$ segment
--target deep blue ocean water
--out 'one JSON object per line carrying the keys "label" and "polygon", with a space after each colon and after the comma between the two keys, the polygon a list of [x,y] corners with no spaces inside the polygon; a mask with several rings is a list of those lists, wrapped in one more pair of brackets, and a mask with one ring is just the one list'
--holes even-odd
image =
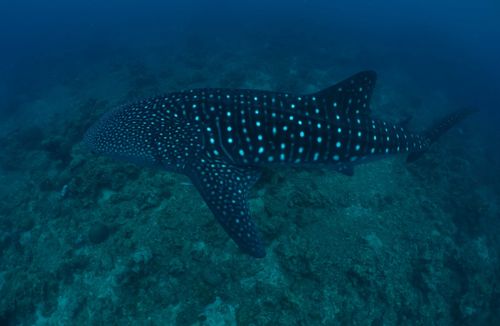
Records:
{"label": "deep blue ocean water", "polygon": [[[208,1],[30,1],[0,2],[0,193],[3,197],[0,212],[0,325],[101,324],[105,323],[128,324],[229,325],[308,324],[342,325],[445,324],[486,325],[500,323],[500,100],[500,4],[496,1],[308,1],[304,0]],[[87,127],[103,113],[118,105],[163,93],[201,87],[255,88],[296,93],[312,93],[367,68],[379,74],[372,109],[375,116],[396,122],[411,116],[411,127],[417,131],[456,108],[474,107],[480,111],[449,132],[418,165],[406,168],[404,160],[360,168],[351,181],[330,171],[268,171],[258,184],[251,203],[272,253],[266,262],[255,263],[240,254],[211,220],[211,215],[186,180],[167,173],[136,168],[92,156],[79,144]],[[312,239],[328,239],[323,243],[311,245]],[[365,253],[367,258],[356,261],[353,256]],[[325,232],[341,224],[342,231]],[[354,220],[341,220],[352,215]]]}

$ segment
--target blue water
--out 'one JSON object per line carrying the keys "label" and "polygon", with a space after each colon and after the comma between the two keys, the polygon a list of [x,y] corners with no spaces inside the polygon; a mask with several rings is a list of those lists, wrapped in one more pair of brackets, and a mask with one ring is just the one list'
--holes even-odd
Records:
{"label": "blue water", "polygon": [[[0,207],[0,324],[105,324],[116,314],[120,325],[131,319],[138,324],[220,325],[315,324],[427,324],[434,319],[439,324],[485,325],[499,323],[500,181],[500,100],[500,4],[496,1],[296,1],[202,1],[29,1],[0,3],[0,193],[4,199]],[[80,144],[85,129],[103,113],[119,105],[145,97],[197,87],[255,88],[296,93],[312,93],[367,68],[379,74],[372,107],[373,115],[396,122],[411,116],[410,127],[418,131],[456,108],[473,107],[480,111],[452,130],[419,164],[406,167],[404,160],[365,166],[350,179],[342,179],[333,171],[268,171],[258,184],[251,204],[272,253],[268,261],[256,263],[238,254],[215,223],[188,181],[171,174],[137,168],[91,156]],[[361,253],[356,245],[368,247],[364,262],[352,258]],[[412,240],[408,231],[425,221]],[[341,220],[352,214],[363,220]],[[320,249],[308,243],[318,238]],[[341,225],[343,231],[325,232]],[[91,231],[102,222],[105,228]],[[325,272],[341,268],[339,274]],[[214,275],[204,272],[207,265]]]}

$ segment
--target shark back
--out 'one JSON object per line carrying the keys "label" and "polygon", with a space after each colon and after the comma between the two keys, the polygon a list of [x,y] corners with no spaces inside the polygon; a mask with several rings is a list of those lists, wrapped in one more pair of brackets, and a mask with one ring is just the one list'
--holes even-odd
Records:
{"label": "shark back", "polygon": [[422,150],[428,146],[428,142],[418,135],[410,133],[400,126],[373,119],[370,115],[370,100],[377,76],[371,71],[365,71],[317,93],[305,95],[248,90],[209,89],[193,91],[192,98],[192,119],[202,121],[204,137],[208,141],[206,149],[212,157],[222,157],[233,164],[259,166],[283,164],[306,164],[353,163],[370,156]]}

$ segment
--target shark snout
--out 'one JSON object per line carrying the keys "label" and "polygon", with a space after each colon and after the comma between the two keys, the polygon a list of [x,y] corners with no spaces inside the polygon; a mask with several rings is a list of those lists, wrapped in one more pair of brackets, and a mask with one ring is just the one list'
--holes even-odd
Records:
{"label": "shark snout", "polygon": [[94,154],[98,154],[98,151],[95,145],[95,126],[93,125],[86,131],[83,137],[82,142],[86,148],[92,152]]}

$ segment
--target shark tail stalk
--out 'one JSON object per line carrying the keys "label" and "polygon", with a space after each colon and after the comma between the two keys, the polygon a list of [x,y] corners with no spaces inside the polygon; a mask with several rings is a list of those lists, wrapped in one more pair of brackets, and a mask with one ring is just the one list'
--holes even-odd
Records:
{"label": "shark tail stalk", "polygon": [[464,108],[455,111],[449,114],[445,117],[441,119],[436,122],[429,128],[424,132],[422,136],[428,141],[429,146],[424,149],[424,150],[411,153],[408,156],[406,161],[410,163],[415,161],[424,155],[427,151],[430,145],[437,141],[442,135],[454,126],[471,114],[475,113],[479,110],[472,108]]}

